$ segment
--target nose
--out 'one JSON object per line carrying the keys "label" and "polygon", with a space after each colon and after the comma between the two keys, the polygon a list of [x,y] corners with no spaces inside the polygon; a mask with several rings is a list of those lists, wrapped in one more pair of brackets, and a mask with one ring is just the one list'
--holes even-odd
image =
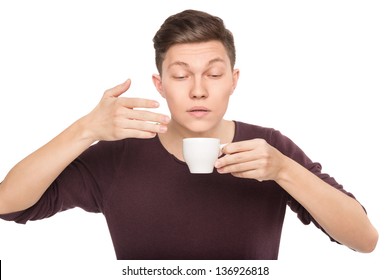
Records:
{"label": "nose", "polygon": [[193,99],[203,99],[208,97],[208,93],[203,81],[201,77],[197,78],[194,78],[194,80],[192,88],[190,92],[190,97]]}

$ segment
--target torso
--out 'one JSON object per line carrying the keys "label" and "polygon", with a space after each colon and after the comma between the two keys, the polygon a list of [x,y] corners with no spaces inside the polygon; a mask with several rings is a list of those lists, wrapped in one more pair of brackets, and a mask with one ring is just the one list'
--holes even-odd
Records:
{"label": "torso", "polygon": [[[130,140],[112,187],[111,194],[105,204],[105,213],[118,259],[277,259],[279,245],[287,198],[285,193],[274,181],[260,182],[253,180],[236,178],[231,175],[221,175],[215,171],[211,174],[190,174],[187,165],[164,148],[157,137],[150,140]],[[237,137],[234,141],[242,140]]]}

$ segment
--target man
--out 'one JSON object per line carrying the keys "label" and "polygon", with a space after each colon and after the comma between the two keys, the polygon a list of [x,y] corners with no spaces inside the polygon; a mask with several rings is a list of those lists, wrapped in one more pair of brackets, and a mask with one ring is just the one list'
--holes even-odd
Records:
{"label": "man", "polygon": [[[239,72],[235,67],[235,50],[233,36],[225,27],[221,19],[200,11],[187,10],[168,18],[154,37],[158,74],[152,76],[157,90],[167,101],[171,117],[136,108],[155,108],[159,105],[153,100],[120,97],[130,86],[130,80],[107,91],[95,109],[75,122],[51,141],[18,163],[7,175],[0,187],[0,211],[2,218],[22,223],[51,216],[60,211],[79,206],[89,212],[100,212],[105,215],[118,259],[277,259],[286,205],[296,212],[303,223],[313,223],[329,235],[331,239],[358,251],[367,252],[373,251],[379,237],[361,205],[330,176],[321,172],[321,165],[313,162],[289,139],[276,130],[223,119],[231,96],[238,82]],[[228,144],[222,149],[225,155],[215,162],[215,173],[204,175],[190,174],[183,160],[182,139],[188,137],[215,137]]]}

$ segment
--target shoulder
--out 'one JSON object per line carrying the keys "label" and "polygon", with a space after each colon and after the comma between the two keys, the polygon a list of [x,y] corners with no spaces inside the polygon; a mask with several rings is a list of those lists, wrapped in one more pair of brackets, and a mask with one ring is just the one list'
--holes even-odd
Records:
{"label": "shoulder", "polygon": [[278,130],[274,128],[267,127],[235,121],[236,127],[236,133],[234,141],[241,141],[253,139],[258,138],[264,139],[267,143],[274,147],[287,156],[294,159],[300,163],[304,163],[311,162],[302,150],[288,137],[283,134]]}
{"label": "shoulder", "polygon": [[257,138],[261,138],[267,141],[268,142],[272,142],[272,138],[279,134],[281,135],[279,131],[273,128],[260,126],[259,125],[251,124],[243,122],[235,121],[235,141],[240,141],[252,139]]}

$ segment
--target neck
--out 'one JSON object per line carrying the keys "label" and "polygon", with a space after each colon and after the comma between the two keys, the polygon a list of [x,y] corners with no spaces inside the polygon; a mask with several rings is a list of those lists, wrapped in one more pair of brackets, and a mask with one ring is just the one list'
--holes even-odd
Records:
{"label": "neck", "polygon": [[205,137],[216,138],[220,139],[221,143],[227,143],[232,142],[234,137],[235,125],[233,121],[221,120],[221,122],[213,128],[207,131],[195,132],[197,131],[190,131],[176,124],[174,120],[172,120],[168,126],[168,132],[158,135],[160,141],[166,150],[177,158],[183,161],[182,148],[182,141],[184,138],[197,137]]}

